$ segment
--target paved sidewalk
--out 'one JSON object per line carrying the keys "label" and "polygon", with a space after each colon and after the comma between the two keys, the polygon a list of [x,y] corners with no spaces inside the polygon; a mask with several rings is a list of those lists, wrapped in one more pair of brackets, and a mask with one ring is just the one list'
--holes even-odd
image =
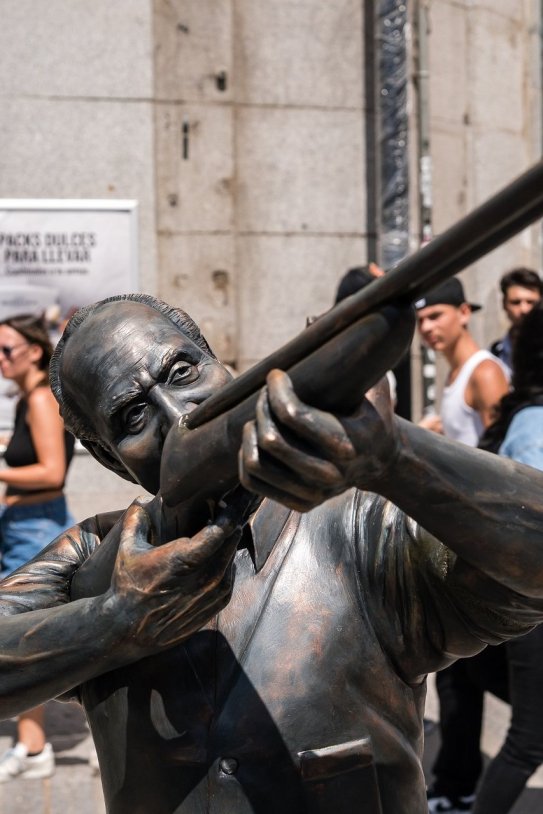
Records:
{"label": "paved sidewalk", "polygon": [[[104,806],[99,776],[93,773],[88,760],[93,745],[81,709],[77,705],[52,702],[47,707],[46,719],[48,736],[55,751],[57,768],[53,777],[45,780],[17,780],[0,785],[0,814],[106,814]],[[509,707],[487,694],[483,738],[483,751],[490,757],[494,755],[501,744],[509,717]],[[541,768],[533,777],[511,814],[541,814],[543,810],[543,769]],[[11,746],[15,732],[15,722],[0,722],[0,751]],[[427,739],[424,768],[428,771],[440,742],[437,728]],[[430,678],[427,708],[427,716],[437,721],[437,702],[432,678]]]}
{"label": "paved sidewalk", "polygon": [[[47,739],[52,743],[56,761],[56,773],[50,778],[39,780],[15,780],[0,785],[0,814],[105,814],[100,778],[89,766],[88,759],[92,749],[91,737],[83,714],[78,705],[52,702],[47,705],[46,716]],[[14,721],[0,722],[0,750],[4,751],[12,745],[16,730]]]}

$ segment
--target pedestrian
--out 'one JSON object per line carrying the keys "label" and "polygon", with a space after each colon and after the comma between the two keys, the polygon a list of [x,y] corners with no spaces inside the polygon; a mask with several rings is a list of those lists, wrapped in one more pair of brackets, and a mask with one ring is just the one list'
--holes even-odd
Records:
{"label": "pedestrian", "polygon": [[[485,771],[476,798],[473,814],[508,814],[523,790],[529,778],[543,761],[543,700],[540,693],[543,683],[543,625],[529,633],[503,645],[507,658],[509,699],[511,706],[511,721],[501,749]],[[487,431],[481,440],[481,447],[543,471],[543,302],[539,301],[520,322],[513,348],[513,361],[512,392],[502,399],[496,421]]]}
{"label": "pedestrian", "polygon": [[[379,277],[383,276],[384,272],[377,264],[372,262],[365,266],[358,266],[350,268],[340,280],[336,292],[334,304],[337,304],[346,298],[362,289]],[[395,407],[397,400],[397,384],[395,374],[391,369],[386,372],[386,378],[389,386],[391,402]]]}
{"label": "pedestrian", "polygon": [[480,348],[469,330],[470,314],[481,309],[480,305],[467,302],[461,282],[455,277],[429,292],[429,294],[415,303],[419,331],[423,340],[428,347],[444,356],[449,366],[445,387],[442,395],[440,415],[427,416],[419,424],[425,428],[440,432],[450,438],[475,447],[483,431],[492,421],[494,407],[508,390],[508,378],[505,366],[489,352]]}
{"label": "pedestrian", "polygon": [[[19,392],[13,431],[4,455],[8,467],[0,471],[0,480],[6,487],[1,506],[0,529],[1,578],[6,576],[38,554],[50,542],[74,522],[68,510],[63,490],[66,474],[74,449],[74,436],[66,432],[48,382],[48,366],[53,351],[44,319],[31,315],[18,315],[0,322],[0,370],[4,378],[15,382]],[[0,758],[0,782],[6,782],[15,777],[38,778],[50,776],[54,771],[54,757],[51,744],[47,742],[44,726],[44,706],[40,705],[19,715],[17,726],[17,743]]]}
{"label": "pedestrian", "polygon": [[519,267],[511,270],[500,279],[500,287],[502,294],[502,305],[511,326],[504,337],[492,343],[490,351],[502,361],[511,370],[513,343],[515,334],[518,329],[523,318],[543,296],[543,282],[536,271],[523,267]]}
{"label": "pedestrian", "polygon": [[[475,448],[485,428],[492,423],[495,407],[509,389],[507,371],[503,363],[489,352],[480,348],[469,330],[470,315],[481,308],[479,304],[468,303],[461,282],[454,277],[429,293],[415,304],[420,335],[429,347],[444,356],[449,366],[446,382],[442,395],[440,416],[426,416],[420,425]],[[474,800],[475,786],[481,769],[479,745],[482,722],[483,689],[471,679],[472,662],[476,659],[460,659],[436,675],[436,688],[439,700],[441,745],[433,767],[434,780],[427,790],[429,812],[470,812]],[[488,659],[486,652],[481,658]]]}

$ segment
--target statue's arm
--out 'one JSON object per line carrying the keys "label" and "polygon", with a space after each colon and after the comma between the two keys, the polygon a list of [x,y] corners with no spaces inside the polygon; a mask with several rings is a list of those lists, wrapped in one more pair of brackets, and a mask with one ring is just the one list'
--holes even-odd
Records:
{"label": "statue's arm", "polygon": [[126,620],[118,613],[114,598],[101,596],[88,600],[83,600],[55,607],[21,613],[0,619],[0,718],[4,719],[67,692],[82,682],[123,663],[123,642],[128,632]]}
{"label": "statue's arm", "polygon": [[[32,579],[40,597],[46,596],[48,576],[47,561],[54,563],[65,541],[52,544],[44,553],[44,565],[39,576],[38,562],[34,560],[33,577],[26,577],[21,570],[0,585],[0,717],[8,717],[65,693],[93,677],[177,644],[196,631],[227,603],[232,589],[232,562],[239,538],[235,514],[228,506],[216,520],[191,538],[181,538],[160,546],[154,546],[156,532],[151,512],[134,503],[111,532],[120,534],[119,547],[109,588],[97,596],[69,602],[69,570],[64,569],[65,596],[52,574],[52,586],[57,605],[32,610]],[[14,603],[18,593],[20,602]]]}
{"label": "statue's arm", "polygon": [[293,392],[288,375],[273,370],[258,403],[255,421],[246,424],[240,458],[240,477],[246,487],[300,511],[307,511],[332,496],[353,486],[383,495],[394,503],[469,564],[502,584],[528,597],[543,597],[543,474],[493,455],[455,443],[393,416],[386,390],[377,388],[370,401],[365,399],[356,414],[343,418],[319,411],[300,402]]}
{"label": "statue's arm", "polygon": [[378,496],[359,492],[354,527],[359,531],[352,541],[358,547],[357,576],[361,592],[361,601],[373,623],[379,642],[405,682],[418,684],[427,673],[442,669],[458,658],[467,657],[479,652],[488,644],[495,645],[528,632],[543,619],[543,598],[524,595],[507,587],[503,579],[499,582],[468,563],[387,500]]}
{"label": "statue's arm", "polygon": [[408,422],[397,419],[398,433],[397,453],[373,484],[373,489],[388,498],[469,564],[504,585],[526,596],[543,597],[543,473],[512,461],[435,436]]}

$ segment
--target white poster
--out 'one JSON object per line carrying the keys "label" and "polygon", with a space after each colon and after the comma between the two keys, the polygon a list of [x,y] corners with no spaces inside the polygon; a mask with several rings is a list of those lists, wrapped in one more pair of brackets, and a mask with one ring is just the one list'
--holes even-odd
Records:
{"label": "white poster", "polygon": [[[0,199],[0,319],[23,313],[46,313],[54,335],[60,332],[66,319],[79,307],[112,295],[138,290],[137,258],[137,203],[129,200],[80,200],[52,199],[44,200]],[[14,403],[4,396],[12,386],[0,380],[0,426],[10,426]]]}
{"label": "white poster", "polygon": [[34,311],[42,301],[45,308],[53,303],[58,304],[63,317],[78,307],[114,294],[125,293],[137,289],[137,252],[136,205],[135,201],[51,200],[12,200],[0,199],[0,318],[4,318],[8,313],[19,312],[29,304]]}

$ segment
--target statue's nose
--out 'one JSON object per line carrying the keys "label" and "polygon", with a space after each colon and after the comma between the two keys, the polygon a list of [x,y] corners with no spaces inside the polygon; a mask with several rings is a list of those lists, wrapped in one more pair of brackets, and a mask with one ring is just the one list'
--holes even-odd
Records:
{"label": "statue's nose", "polygon": [[153,401],[159,412],[161,429],[164,437],[172,426],[177,423],[182,416],[192,410],[196,405],[192,402],[183,398],[180,389],[170,388],[164,385],[156,384],[149,393],[150,400]]}

